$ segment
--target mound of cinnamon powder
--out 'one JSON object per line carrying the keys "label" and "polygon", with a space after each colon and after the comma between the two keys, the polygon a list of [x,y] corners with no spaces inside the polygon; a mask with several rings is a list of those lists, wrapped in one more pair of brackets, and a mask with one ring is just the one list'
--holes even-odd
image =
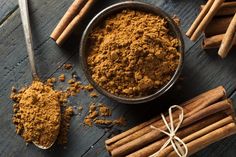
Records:
{"label": "mound of cinnamon powder", "polygon": [[16,127],[16,132],[23,137],[25,141],[35,143],[35,144],[47,147],[51,145],[54,142],[58,135],[60,124],[61,117],[60,108],[61,102],[64,98],[61,97],[62,93],[58,91],[53,90],[51,86],[46,85],[39,81],[34,81],[29,87],[21,89],[19,92],[13,91],[11,98],[16,102],[14,105],[14,111],[13,122]]}
{"label": "mound of cinnamon powder", "polygon": [[113,94],[130,97],[145,96],[153,93],[168,83],[178,67],[180,58],[180,52],[178,52],[179,41],[171,33],[168,27],[167,21],[164,19],[151,13],[144,12],[133,10],[124,10],[109,17],[90,33],[88,46],[89,46],[87,62],[93,79],[104,89]]}

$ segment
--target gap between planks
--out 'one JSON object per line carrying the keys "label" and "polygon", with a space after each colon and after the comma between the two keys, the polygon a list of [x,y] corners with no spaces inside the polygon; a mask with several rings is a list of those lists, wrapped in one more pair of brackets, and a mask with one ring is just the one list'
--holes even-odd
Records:
{"label": "gap between planks", "polygon": [[4,22],[8,20],[9,16],[10,18],[12,14],[13,15],[17,10],[19,8],[17,4],[8,14],[4,17],[3,18],[0,22],[0,27],[1,27],[3,23],[4,25]]}

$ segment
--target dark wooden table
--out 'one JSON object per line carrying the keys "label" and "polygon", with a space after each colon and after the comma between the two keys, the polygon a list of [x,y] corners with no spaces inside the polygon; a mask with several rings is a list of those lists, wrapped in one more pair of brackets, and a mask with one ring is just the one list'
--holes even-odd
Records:
{"label": "dark wooden table", "polygon": [[[83,105],[84,109],[82,115],[78,115],[73,117],[69,134],[69,142],[66,149],[56,146],[49,150],[41,150],[32,145],[27,146],[20,136],[15,134],[15,128],[11,121],[12,113],[12,102],[9,98],[10,91],[12,86],[19,88],[30,83],[32,81],[20,17],[18,5],[16,0],[0,0],[0,156],[22,156],[36,157],[41,156],[67,156],[72,157],[77,156],[100,157],[109,156],[106,151],[104,145],[104,141],[114,132],[118,133],[127,129],[158,114],[172,104],[177,104],[186,100],[204,91],[208,90],[217,86],[222,85],[227,89],[228,96],[232,98],[236,105],[236,54],[232,53],[224,60],[220,59],[215,52],[209,53],[204,52],[201,47],[202,37],[196,42],[190,42],[185,36],[185,61],[182,75],[183,79],[179,81],[170,91],[159,99],[144,105],[125,105],[114,102],[102,96],[95,99],[88,97],[89,93],[83,92],[69,100],[75,106]],[[40,77],[44,80],[52,76],[56,77],[65,72],[67,77],[71,77],[71,73],[76,70],[82,82],[88,83],[81,69],[78,55],[79,39],[84,28],[92,17],[98,12],[107,6],[114,3],[119,2],[119,0],[101,0],[96,3],[92,10],[83,22],[78,28],[78,31],[61,49],[48,37],[57,23],[73,0],[30,0],[29,5],[34,41],[34,45],[37,67]],[[199,11],[199,6],[205,2],[202,0],[197,0],[193,1],[187,0],[142,0],[161,8],[172,15],[176,14],[181,20],[181,27],[183,34],[190,26]],[[112,118],[116,118],[122,115],[127,119],[127,125],[124,127],[114,127],[108,130],[98,127],[89,127],[81,125],[88,111],[88,105],[92,102],[102,102],[106,104],[111,108],[113,113]],[[193,156],[236,157],[236,135],[235,135],[214,144]],[[61,67],[65,63],[71,63],[75,66],[72,71],[66,71]],[[61,85],[57,84],[58,88]]]}

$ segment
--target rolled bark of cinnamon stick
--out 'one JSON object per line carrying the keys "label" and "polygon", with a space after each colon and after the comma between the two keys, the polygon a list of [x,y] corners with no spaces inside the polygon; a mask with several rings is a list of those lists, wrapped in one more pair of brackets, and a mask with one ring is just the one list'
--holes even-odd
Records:
{"label": "rolled bark of cinnamon stick", "polygon": [[[220,34],[218,35],[212,36],[204,39],[202,44],[202,48],[205,49],[219,48],[223,39],[224,34]],[[236,41],[235,42],[234,40],[233,45],[236,45]]]}
{"label": "rolled bark of cinnamon stick", "polygon": [[[155,130],[152,130],[152,131],[140,137],[121,146],[114,149],[110,152],[112,156],[123,156],[133,152],[139,149],[144,147],[149,144],[161,138],[164,134],[159,131]],[[202,110],[183,120],[182,124],[181,124],[180,128],[182,128],[188,125],[190,125],[196,122],[197,121],[202,119],[208,116],[215,114],[215,113],[229,109],[231,105],[231,101],[227,100],[222,100],[224,101],[219,102],[202,109]],[[166,128],[163,122],[161,120],[162,125],[160,126],[154,126],[161,129],[162,130],[166,130]],[[174,123],[177,123],[178,121],[179,120],[174,120]]]}
{"label": "rolled bark of cinnamon stick", "polygon": [[236,12],[231,22],[230,23],[228,28],[225,34],[221,43],[221,45],[219,49],[218,54],[223,58],[225,58],[232,47],[234,42],[236,41]]}
{"label": "rolled bark of cinnamon stick", "polygon": [[[197,152],[211,144],[223,139],[236,133],[236,127],[235,122],[231,122],[233,123],[230,123],[209,133],[194,140],[189,143],[187,143],[188,150],[188,154],[189,156]],[[173,151],[166,157],[178,157],[178,155]]]}
{"label": "rolled bark of cinnamon stick", "polygon": [[207,107],[197,112],[191,116],[187,118],[184,119],[182,124],[181,127],[182,127],[192,124],[194,122],[203,118],[211,115],[221,111],[224,111],[231,108],[232,104],[232,101],[229,99],[225,99],[227,100],[223,100]]}
{"label": "rolled bark of cinnamon stick", "polygon": [[88,1],[80,11],[69,24],[62,33],[56,41],[57,44],[60,45],[69,37],[75,28],[78,24],[84,17],[88,12],[89,10],[96,0],[88,0]]}
{"label": "rolled bark of cinnamon stick", "polygon": [[[186,127],[182,129],[177,132],[176,136],[182,139],[183,138],[195,132],[200,130],[205,127],[206,127],[211,124],[216,122],[221,119],[227,117],[227,114],[223,113],[218,113],[220,114],[215,114],[204,119],[199,121],[200,122],[195,123],[192,125]],[[164,138],[149,145],[127,156],[130,157],[145,157],[153,154],[159,150],[162,147],[169,137],[164,137]]]}
{"label": "rolled bark of cinnamon stick", "polygon": [[56,41],[63,31],[73,19],[78,13],[81,8],[87,0],[75,0],[71,5],[68,10],[67,10],[65,14],[57,25],[56,28],[55,28],[50,36],[52,39]]}
{"label": "rolled bark of cinnamon stick", "polygon": [[[224,2],[220,7],[218,11],[215,16],[227,16],[231,15],[233,16],[235,14],[236,10],[236,2]],[[201,5],[201,10],[203,10],[206,5]]]}
{"label": "rolled bark of cinnamon stick", "polygon": [[[146,122],[142,123],[141,124],[134,127],[114,137],[105,141],[106,146],[107,146],[115,142],[128,136],[129,135],[130,135],[142,129],[147,126],[150,126],[152,123],[161,119],[161,116],[157,116],[159,117],[156,117]],[[109,149],[109,148],[110,147],[106,148]]]}
{"label": "rolled bark of cinnamon stick", "polygon": [[[106,147],[108,151],[111,151],[116,148],[125,144],[142,136],[152,131],[152,130],[149,125],[153,125],[157,127],[161,125],[163,125],[162,118],[161,120],[159,115],[157,118],[144,123],[139,125],[136,127],[129,130],[106,141]],[[192,99],[180,105],[184,108],[185,117],[187,117],[198,111],[219,100],[226,97],[226,93],[224,87],[220,86],[216,88],[208,91],[199,95]],[[175,119],[178,114],[174,112],[173,114]],[[168,116],[167,115],[167,120],[169,120]]]}
{"label": "rolled bark of cinnamon stick", "polygon": [[[220,100],[226,99],[226,92],[223,86],[218,86],[220,87],[215,88],[204,93],[180,105],[185,106],[186,110],[189,110],[189,112],[185,114],[185,116],[189,116],[196,112],[200,111],[201,109],[206,107]],[[189,104],[187,103],[191,103],[191,107],[188,108],[186,104]],[[195,98],[197,101],[192,102]]]}
{"label": "rolled bark of cinnamon stick", "polygon": [[200,13],[195,20],[189,29],[186,34],[190,39],[191,37],[198,26],[206,15],[210,9],[212,5],[214,2],[214,0],[209,0],[206,4],[204,8],[202,9]]}
{"label": "rolled bark of cinnamon stick", "polygon": [[[226,97],[226,92],[223,86],[219,86],[217,87],[202,93],[197,96],[196,96],[193,98],[181,104],[182,107],[186,106],[187,109],[187,106],[187,105],[191,104],[195,104],[193,106],[199,106],[199,104],[198,104],[201,99],[201,101],[204,100],[205,102],[205,99],[208,103],[205,104],[207,104],[206,107],[208,104],[209,103],[211,103],[215,102],[221,99],[225,99]],[[192,111],[192,106],[190,107],[188,107],[190,111],[191,109]]]}
{"label": "rolled bark of cinnamon stick", "polygon": [[190,38],[190,40],[195,41],[200,35],[212,19],[219,9],[222,4],[223,4],[224,0],[215,0],[212,5],[209,11],[208,11],[206,15],[202,20],[200,24],[199,24],[194,32]]}
{"label": "rolled bark of cinnamon stick", "polygon": [[225,17],[219,17],[213,18],[211,22],[209,23],[204,31],[206,37],[210,37],[215,35],[224,34],[226,31],[229,25],[232,20],[232,16],[229,16]]}
{"label": "rolled bark of cinnamon stick", "polygon": [[[201,129],[197,130],[189,135],[183,138],[182,139],[185,144],[187,144],[197,139],[198,138],[199,138],[220,128],[231,123],[233,123],[233,118],[230,116],[228,116],[224,118],[219,121],[215,122],[208,126],[204,127]],[[159,157],[164,157],[169,155],[167,154],[169,154],[173,151],[174,151],[172,146],[170,145],[162,151],[158,156]]]}

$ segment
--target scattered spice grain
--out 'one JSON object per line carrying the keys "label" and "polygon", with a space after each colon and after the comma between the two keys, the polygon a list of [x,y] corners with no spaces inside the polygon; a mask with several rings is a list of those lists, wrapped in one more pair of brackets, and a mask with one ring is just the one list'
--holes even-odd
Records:
{"label": "scattered spice grain", "polygon": [[96,110],[96,106],[93,102],[89,107],[89,113],[90,113]]}
{"label": "scattered spice grain", "polygon": [[70,96],[76,96],[76,94],[80,93],[81,89],[82,89],[82,85],[80,81],[76,81],[75,79],[72,79],[68,80],[69,87],[67,88],[67,92],[68,92]]}
{"label": "scattered spice grain", "polygon": [[70,79],[69,81],[68,79],[68,84],[74,84],[75,82],[75,80],[74,79]]}
{"label": "scattered spice grain", "polygon": [[55,77],[54,77],[47,79],[46,84],[52,87],[53,87],[53,84],[57,82],[55,81],[57,81]]}
{"label": "scattered spice grain", "polygon": [[111,116],[112,113],[110,109],[104,104],[99,104],[99,110],[100,116]]}
{"label": "scattered spice grain", "polygon": [[66,81],[65,80],[65,74],[61,74],[58,79],[62,82]]}
{"label": "scattered spice grain", "polygon": [[176,15],[175,14],[172,18],[177,25],[180,26],[180,22],[181,22],[179,17]]}
{"label": "scattered spice grain", "polygon": [[90,97],[97,97],[99,95],[95,92],[91,92],[90,95]]}
{"label": "scattered spice grain", "polygon": [[93,126],[92,119],[86,118],[84,120],[84,124],[91,127]]}
{"label": "scattered spice grain", "polygon": [[80,107],[79,105],[78,110],[80,113],[83,111],[83,107],[81,106]]}
{"label": "scattered spice grain", "polygon": [[69,64],[64,64],[63,68],[64,66],[64,69],[69,70],[71,70],[73,67],[73,65],[68,63]]}
{"label": "scattered spice grain", "polygon": [[86,85],[85,84],[82,88],[85,90],[86,90],[90,92],[94,89],[92,85],[90,84]]}
{"label": "scattered spice grain", "polygon": [[113,120],[103,119],[94,119],[94,123],[98,125],[109,125],[113,123]]}
{"label": "scattered spice grain", "polygon": [[98,125],[102,125],[104,127],[110,127],[112,125],[125,125],[125,121],[124,117],[120,117],[120,118],[114,120],[110,119],[106,119],[103,117],[110,117],[112,114],[111,110],[104,104],[98,104],[100,105],[92,104],[89,107],[89,111],[88,115],[84,118],[84,124],[89,126],[91,127],[94,125],[92,124]]}
{"label": "scattered spice grain", "polygon": [[124,117],[121,117],[113,121],[113,124],[116,125],[125,125],[126,123],[126,121]]}
{"label": "scattered spice grain", "polygon": [[109,17],[91,32],[89,38],[89,47],[88,51],[89,55],[87,61],[90,71],[95,82],[104,89],[113,94],[130,97],[145,96],[153,93],[168,83],[175,72],[179,64],[180,54],[178,51],[179,43],[178,39],[172,36],[165,19],[151,13],[133,10],[124,10]]}

